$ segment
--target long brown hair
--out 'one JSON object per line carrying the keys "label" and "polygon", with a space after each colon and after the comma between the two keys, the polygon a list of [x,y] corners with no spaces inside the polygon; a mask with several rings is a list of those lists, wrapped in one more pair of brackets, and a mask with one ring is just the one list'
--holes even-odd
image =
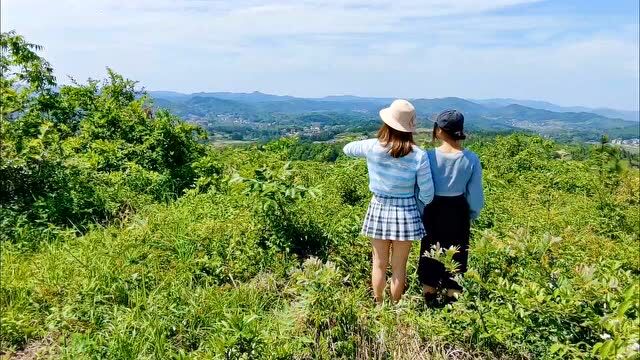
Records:
{"label": "long brown hair", "polygon": [[377,135],[378,139],[382,145],[389,148],[390,155],[395,158],[399,158],[409,154],[413,150],[412,147],[415,143],[411,132],[405,132],[399,131],[389,126],[385,123],[380,128]]}

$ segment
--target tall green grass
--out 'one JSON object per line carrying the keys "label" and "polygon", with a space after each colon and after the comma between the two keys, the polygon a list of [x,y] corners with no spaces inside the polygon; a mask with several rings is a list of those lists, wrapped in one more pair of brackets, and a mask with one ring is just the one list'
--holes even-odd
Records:
{"label": "tall green grass", "polygon": [[[540,152],[537,138],[506,137],[476,148],[485,162],[487,207],[474,228],[469,271],[464,279],[465,292],[460,301],[443,309],[424,308],[415,274],[418,248],[414,247],[410,261],[408,291],[400,304],[375,308],[369,292],[370,244],[357,234],[369,198],[364,163],[343,159],[335,163],[297,162],[287,183],[316,188],[320,195],[296,200],[287,204],[294,217],[285,225],[296,228],[286,235],[273,233],[273,223],[261,216],[263,195],[248,192],[242,183],[224,183],[226,175],[236,172],[249,179],[263,163],[276,170],[284,164],[275,153],[253,149],[223,149],[210,160],[224,164],[224,173],[216,180],[227,185],[212,187],[208,193],[190,192],[172,204],[152,205],[111,226],[95,227],[83,235],[62,233],[53,240],[42,242],[33,250],[3,241],[0,303],[2,307],[1,348],[8,354],[19,350],[41,338],[55,339],[46,349],[56,357],[72,359],[89,358],[129,359],[134,358],[307,359],[513,358],[623,358],[637,356],[639,258],[637,253],[638,171],[630,170],[614,175],[615,181],[603,183],[587,162],[558,160],[543,152],[533,165],[508,154],[508,147],[519,141],[519,153]],[[280,244],[313,243],[300,253],[271,245],[275,235]],[[504,156],[487,157],[500,151],[503,147]]]}

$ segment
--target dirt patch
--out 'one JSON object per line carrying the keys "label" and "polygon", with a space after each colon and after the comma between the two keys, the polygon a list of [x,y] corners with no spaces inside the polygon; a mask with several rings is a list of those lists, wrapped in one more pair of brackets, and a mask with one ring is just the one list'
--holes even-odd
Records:
{"label": "dirt patch", "polygon": [[55,339],[53,335],[49,335],[44,338],[29,342],[23,349],[14,353],[2,354],[0,359],[21,360],[49,359],[55,357],[57,348],[55,345]]}

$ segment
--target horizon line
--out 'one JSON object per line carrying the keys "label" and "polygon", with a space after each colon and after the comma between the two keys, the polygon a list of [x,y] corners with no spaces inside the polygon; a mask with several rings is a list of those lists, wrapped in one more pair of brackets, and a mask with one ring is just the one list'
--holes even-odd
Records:
{"label": "horizon line", "polygon": [[611,110],[627,112],[640,112],[640,106],[635,109],[616,108],[607,106],[577,105],[566,105],[557,103],[549,100],[537,99],[528,99],[505,97],[474,98],[455,96],[427,97],[404,97],[382,96],[368,96],[349,94],[331,94],[323,96],[299,96],[288,94],[277,94],[258,90],[250,91],[241,91],[237,92],[231,91],[205,91],[185,92],[173,90],[154,90],[143,88],[146,93],[157,92],[169,92],[183,95],[210,94],[216,93],[239,94],[251,95],[252,94],[259,94],[280,97],[288,97],[302,99],[324,99],[330,97],[352,97],[366,99],[390,100],[395,99],[422,100],[429,100],[453,98],[460,99],[472,102],[480,101],[503,100],[542,102],[554,106],[570,108],[580,107],[592,110]]}

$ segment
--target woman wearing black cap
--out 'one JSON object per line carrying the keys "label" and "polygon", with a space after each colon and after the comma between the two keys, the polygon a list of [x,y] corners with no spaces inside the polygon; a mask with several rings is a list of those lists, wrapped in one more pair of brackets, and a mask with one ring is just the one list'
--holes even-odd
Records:
{"label": "woman wearing black cap", "polygon": [[438,289],[445,289],[448,302],[458,297],[462,288],[453,278],[453,274],[446,270],[444,265],[439,261],[426,255],[435,245],[445,249],[455,245],[459,251],[452,257],[458,265],[458,273],[463,274],[467,268],[468,251],[470,232],[470,222],[478,216],[483,204],[482,170],[479,159],[475,153],[462,148],[461,143],[466,137],[463,130],[464,120],[463,114],[455,110],[447,110],[438,115],[434,124],[433,140],[440,139],[441,145],[429,151],[428,155],[434,186],[435,196],[432,202],[426,206],[423,217],[424,225],[427,235],[422,239],[418,272],[427,303],[435,300]]}

